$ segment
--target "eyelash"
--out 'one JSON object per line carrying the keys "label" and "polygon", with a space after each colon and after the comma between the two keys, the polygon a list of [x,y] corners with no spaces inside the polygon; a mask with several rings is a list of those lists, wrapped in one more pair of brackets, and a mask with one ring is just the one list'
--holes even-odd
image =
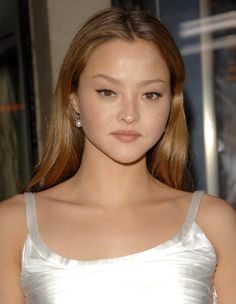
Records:
{"label": "eyelash", "polygon": [[[102,89],[100,90],[96,90],[99,94],[105,97],[115,97],[113,96],[117,94],[113,91],[108,89]],[[144,98],[150,100],[150,101],[154,101],[162,97],[162,94],[158,92],[148,92],[143,95],[145,95],[149,94],[150,95],[156,95],[156,97],[154,98],[148,99],[150,98]],[[107,95],[103,94],[106,92],[107,93],[115,94],[113,95]]]}
{"label": "eyelash", "polygon": [[156,97],[154,98],[148,99],[148,100],[154,101],[162,97],[162,94],[158,92],[148,92],[143,95],[149,95],[147,94],[152,95],[156,95]]}
{"label": "eyelash", "polygon": [[114,97],[110,95],[105,95],[102,93],[106,92],[107,93],[108,92],[116,95],[116,93],[111,90],[107,89],[103,89],[99,90],[96,90],[99,94],[105,97]]}

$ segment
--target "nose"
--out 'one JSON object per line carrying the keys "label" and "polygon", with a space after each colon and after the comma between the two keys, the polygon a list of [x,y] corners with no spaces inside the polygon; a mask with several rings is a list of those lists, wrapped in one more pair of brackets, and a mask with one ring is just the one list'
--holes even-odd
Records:
{"label": "nose", "polygon": [[132,124],[138,122],[140,117],[138,105],[136,101],[134,100],[130,100],[130,99],[128,100],[122,100],[121,103],[121,107],[118,116],[119,121],[124,122],[127,124]]}

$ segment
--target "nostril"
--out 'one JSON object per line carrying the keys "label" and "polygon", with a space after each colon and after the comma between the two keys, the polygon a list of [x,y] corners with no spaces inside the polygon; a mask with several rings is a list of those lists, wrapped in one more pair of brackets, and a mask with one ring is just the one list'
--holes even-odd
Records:
{"label": "nostril", "polygon": [[139,120],[139,114],[137,110],[138,109],[131,108],[133,109],[122,109],[124,110],[119,113],[119,120],[126,122],[128,124],[134,123],[135,122]]}
{"label": "nostril", "polygon": [[127,123],[131,123],[137,120],[135,118],[134,116],[127,116],[125,119],[125,120]]}

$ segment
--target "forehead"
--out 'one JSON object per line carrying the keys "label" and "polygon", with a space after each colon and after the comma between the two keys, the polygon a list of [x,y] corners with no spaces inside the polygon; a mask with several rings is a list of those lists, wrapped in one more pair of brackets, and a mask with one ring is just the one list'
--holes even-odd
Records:
{"label": "forehead", "polygon": [[88,73],[100,70],[106,70],[111,72],[124,73],[129,71],[141,74],[145,74],[146,72],[153,73],[157,72],[165,74],[169,74],[169,70],[165,61],[162,57],[159,51],[157,46],[153,43],[145,41],[140,39],[129,41],[121,39],[116,39],[103,43],[97,46],[91,53],[89,57],[84,71]]}

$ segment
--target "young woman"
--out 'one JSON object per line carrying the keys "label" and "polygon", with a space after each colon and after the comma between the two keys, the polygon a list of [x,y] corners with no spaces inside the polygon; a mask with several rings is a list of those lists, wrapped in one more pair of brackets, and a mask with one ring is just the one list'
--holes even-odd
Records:
{"label": "young woman", "polygon": [[91,303],[206,304],[211,303],[236,304],[236,220],[234,211],[223,201],[201,192],[193,192],[190,177],[186,167],[188,140],[183,104],[184,66],[179,52],[167,29],[155,18],[140,10],[124,11],[117,9],[108,9],[93,16],[76,35],[69,49],[60,72],[52,109],[50,128],[42,157],[35,174],[26,189],[27,193],[16,196],[2,203],[0,209],[0,304],[23,303],[38,304]]}

